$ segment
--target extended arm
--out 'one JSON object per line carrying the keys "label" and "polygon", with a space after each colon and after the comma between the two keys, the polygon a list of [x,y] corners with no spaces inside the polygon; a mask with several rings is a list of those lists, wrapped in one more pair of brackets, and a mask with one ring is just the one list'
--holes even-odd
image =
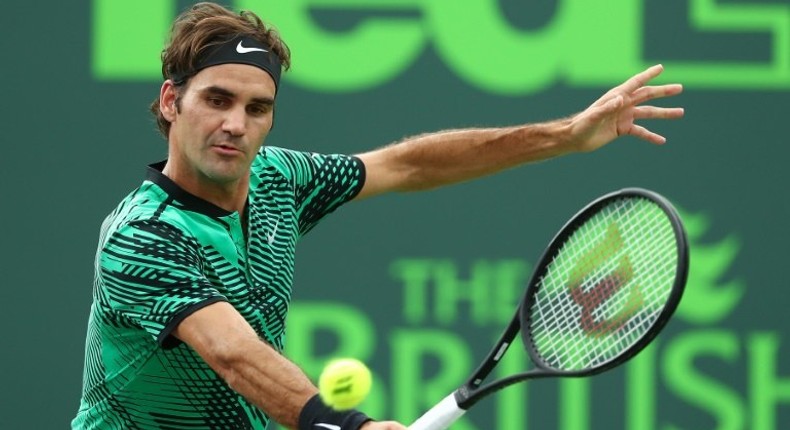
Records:
{"label": "extended arm", "polygon": [[491,174],[526,163],[542,160],[574,152],[586,152],[594,150],[623,135],[631,135],[659,145],[665,142],[664,137],[636,124],[635,120],[660,118],[664,119],[681,118],[684,112],[682,108],[664,108],[641,105],[648,100],[676,95],[682,92],[682,86],[678,84],[647,86],[648,82],[663,72],[663,67],[658,65],[649,68],[609,91],[585,110],[569,118],[542,123],[499,128],[451,130],[417,136],[370,152],[358,155],[366,165],[366,182],[358,198],[367,197],[391,191],[413,191],[432,188],[464,181]]}

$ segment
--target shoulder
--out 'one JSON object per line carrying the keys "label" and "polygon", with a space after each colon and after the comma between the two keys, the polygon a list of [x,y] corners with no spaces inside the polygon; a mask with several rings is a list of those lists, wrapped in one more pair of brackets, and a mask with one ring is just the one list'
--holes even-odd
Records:
{"label": "shoulder", "polygon": [[264,146],[261,150],[256,158],[253,169],[257,168],[262,170],[266,169],[275,170],[287,177],[292,178],[298,172],[302,172],[306,170],[313,170],[315,167],[315,161],[313,160],[312,153],[284,148],[271,146]]}
{"label": "shoulder", "polygon": [[102,243],[112,236],[133,236],[138,240],[154,239],[151,235],[164,238],[176,239],[189,237],[190,223],[187,215],[181,210],[173,206],[172,201],[164,191],[153,183],[146,181],[137,189],[125,197],[114,210],[105,219],[102,226]]}
{"label": "shoulder", "polygon": [[339,169],[348,168],[355,170],[364,170],[364,165],[358,157],[351,155],[332,153],[322,153],[294,150],[271,146],[263,146],[253,165],[253,170],[275,169],[287,177],[299,181],[300,178],[311,178],[322,170],[331,170],[335,171]]}

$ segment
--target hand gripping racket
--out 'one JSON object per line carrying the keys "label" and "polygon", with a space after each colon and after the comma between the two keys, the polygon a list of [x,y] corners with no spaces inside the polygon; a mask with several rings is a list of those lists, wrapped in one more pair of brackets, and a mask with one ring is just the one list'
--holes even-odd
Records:
{"label": "hand gripping racket", "polygon": [[[644,189],[630,188],[607,194],[590,203],[568,221],[551,242],[536,266],[516,314],[488,355],[466,382],[412,424],[409,430],[438,430],[447,428],[477,402],[488,395],[512,384],[533,378],[557,376],[590,376],[623,364],[647,346],[666,324],[680,301],[688,273],[688,255],[687,240],[680,218],[670,203],[660,195]],[[498,363],[520,330],[524,346],[534,366],[531,370],[482,385],[484,380]]]}

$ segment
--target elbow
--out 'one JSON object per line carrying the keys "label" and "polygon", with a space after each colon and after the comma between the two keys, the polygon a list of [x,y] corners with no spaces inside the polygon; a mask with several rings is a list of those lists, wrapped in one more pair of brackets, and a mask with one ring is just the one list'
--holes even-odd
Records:
{"label": "elbow", "polygon": [[229,372],[239,361],[241,353],[227,340],[222,339],[209,343],[202,351],[198,351],[205,361],[216,371],[222,375]]}
{"label": "elbow", "polygon": [[[208,365],[222,377],[231,387],[235,386],[236,379],[240,377],[241,369],[247,360],[248,350],[245,346],[250,340],[225,337],[223,338],[215,339],[210,342],[197,351]],[[253,342],[261,343],[256,337]]]}

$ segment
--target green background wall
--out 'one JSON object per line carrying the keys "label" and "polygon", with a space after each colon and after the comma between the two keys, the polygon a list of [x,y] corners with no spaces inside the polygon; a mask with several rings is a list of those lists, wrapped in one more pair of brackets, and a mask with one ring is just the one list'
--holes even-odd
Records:
{"label": "green background wall", "polygon": [[[627,186],[643,186],[664,194],[683,210],[692,246],[691,280],[680,311],[656,344],[629,365],[592,379],[536,382],[510,389],[480,404],[456,429],[781,429],[790,426],[790,365],[787,264],[790,215],[787,124],[790,110],[790,0],[499,0],[278,1],[246,0],[230,4],[256,10],[279,26],[294,51],[294,68],[279,95],[276,126],[267,144],[325,152],[360,152],[411,135],[435,129],[541,121],[578,112],[610,87],[652,63],[666,64],[665,82],[684,82],[686,93],[662,105],[683,105],[688,113],[683,121],[649,123],[669,141],[660,148],[627,137],[600,151],[531,165],[478,181],[418,194],[388,196],[349,205],[321,224],[300,246],[287,352],[314,377],[331,355],[354,355],[369,362],[376,375],[374,394],[363,408],[373,415],[409,421],[458,385],[506,322],[531,267],[551,237],[572,213],[599,194]],[[192,2],[159,0],[29,1],[5,2],[0,17],[2,120],[2,311],[4,388],[0,393],[0,429],[64,428],[75,413],[79,402],[85,329],[91,294],[92,264],[100,222],[119,200],[142,180],[144,164],[164,158],[166,148],[146,110],[159,89],[156,60],[166,22]],[[517,355],[506,366],[520,369],[526,360]]]}

